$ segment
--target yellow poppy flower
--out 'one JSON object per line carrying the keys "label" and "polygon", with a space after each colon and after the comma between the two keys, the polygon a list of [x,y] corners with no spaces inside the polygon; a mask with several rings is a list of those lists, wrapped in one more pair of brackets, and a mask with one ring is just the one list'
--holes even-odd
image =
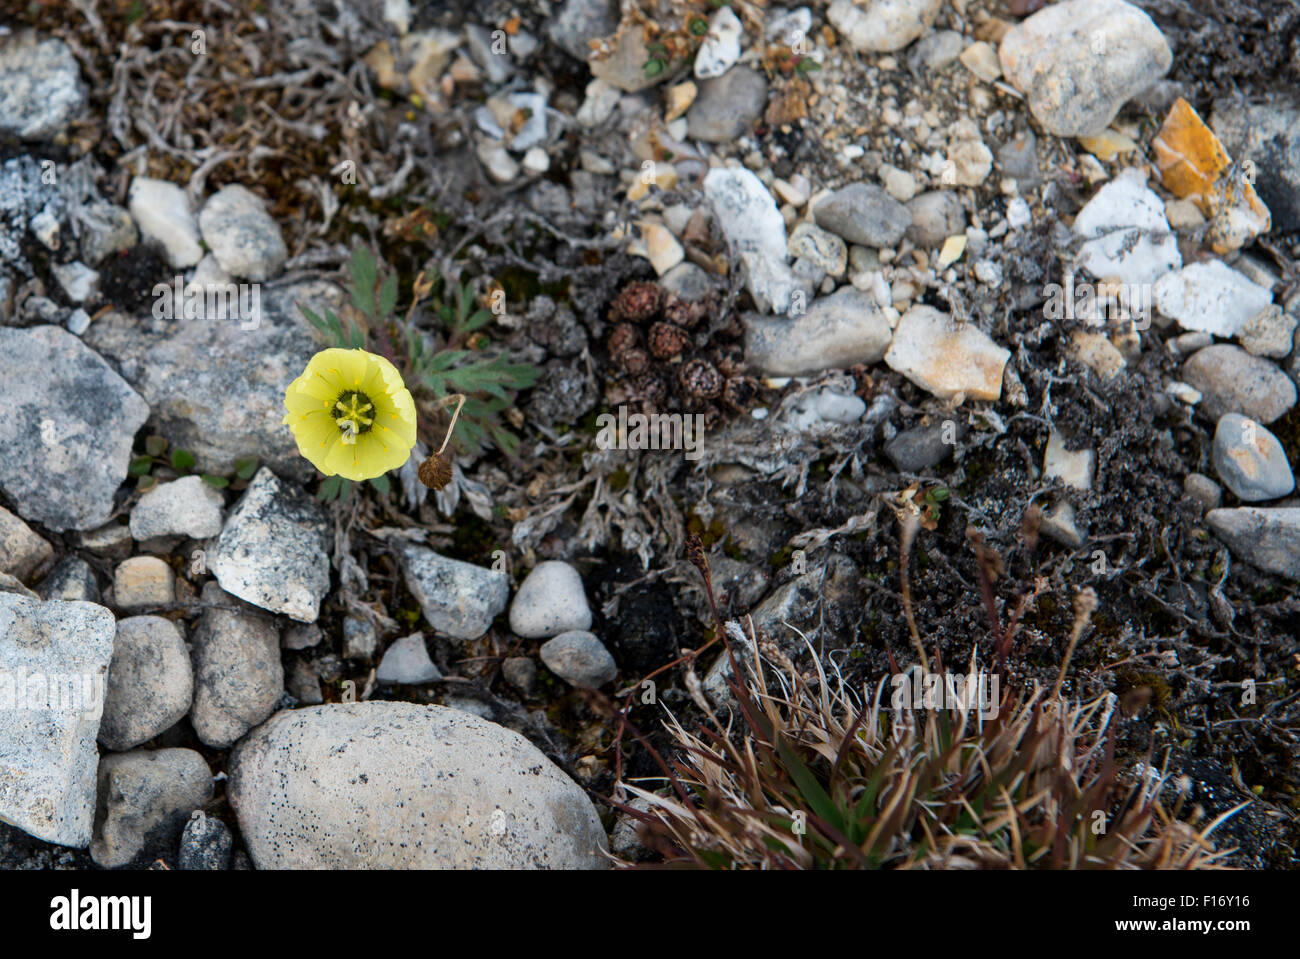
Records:
{"label": "yellow poppy flower", "polygon": [[291,426],[301,454],[326,476],[339,475],[353,481],[375,478],[406,463],[416,439],[416,414],[414,402],[397,369],[387,359],[360,349],[330,348],[315,354],[304,372],[286,389],[284,424]]}

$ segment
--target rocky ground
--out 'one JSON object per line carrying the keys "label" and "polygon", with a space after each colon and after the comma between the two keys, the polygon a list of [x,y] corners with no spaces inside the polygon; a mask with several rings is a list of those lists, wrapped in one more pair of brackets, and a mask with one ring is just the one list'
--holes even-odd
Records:
{"label": "rocky ground", "polygon": [[[1063,691],[1083,701],[1115,693],[1118,762],[1130,778],[1156,765],[1210,818],[1244,804],[1214,835],[1236,867],[1293,868],[1300,831],[1300,506],[1293,474],[1300,461],[1300,9],[1286,0],[860,0],[788,8],[743,0],[233,1],[217,0],[2,0],[0,46],[0,633],[0,866],[7,868],[588,867],[649,856],[608,797],[660,773],[648,749],[610,716],[612,703],[666,754],[665,707],[685,722],[700,718],[693,652],[713,639],[713,615],[684,546],[702,538],[725,619],[743,616],[806,669],[814,655],[861,689],[915,660],[899,579],[906,562],[921,643],[944,664],[993,660],[988,605],[1003,615],[1028,596],[1007,672],[1013,685],[1052,684],[1061,670],[1079,590],[1093,588],[1098,606],[1069,663]],[[348,312],[355,249],[368,248],[398,280],[390,311],[407,341],[535,367],[536,385],[511,390],[456,453],[450,484],[431,493],[415,473],[437,438],[422,434],[410,464],[341,496],[302,458],[283,416],[285,388],[329,342],[301,310]],[[602,442],[601,413],[698,414],[704,432],[663,450]],[[90,709],[4,709],[5,677],[64,677]],[[236,284],[251,296],[236,317],[185,316],[174,278],[184,285]],[[705,697],[725,701],[715,644],[698,659]],[[471,333],[448,325],[461,290],[486,321]],[[899,516],[920,522],[909,551]]]}

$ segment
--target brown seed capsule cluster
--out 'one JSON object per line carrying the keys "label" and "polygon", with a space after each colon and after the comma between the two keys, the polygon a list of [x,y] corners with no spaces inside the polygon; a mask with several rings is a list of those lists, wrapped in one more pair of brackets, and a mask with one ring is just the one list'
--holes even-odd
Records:
{"label": "brown seed capsule cluster", "polygon": [[716,307],[710,298],[690,301],[661,290],[657,283],[640,281],[628,284],[611,302],[608,316],[611,326],[605,342],[611,363],[606,399],[613,405],[626,402],[638,405],[646,412],[669,410],[704,412],[711,422],[725,409],[735,412],[747,411],[758,398],[758,383],[745,375],[743,350],[738,340],[741,331],[736,323],[717,331],[703,322]]}
{"label": "brown seed capsule cluster", "polygon": [[437,453],[429,456],[417,469],[417,478],[426,486],[436,491],[443,490],[451,481],[453,475],[451,461],[445,454]]}

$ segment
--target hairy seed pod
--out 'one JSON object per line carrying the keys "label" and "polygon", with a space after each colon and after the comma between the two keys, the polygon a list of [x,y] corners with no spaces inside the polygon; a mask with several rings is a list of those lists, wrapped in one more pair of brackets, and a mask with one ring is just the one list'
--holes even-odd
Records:
{"label": "hairy seed pod", "polygon": [[688,300],[671,293],[666,296],[663,308],[663,315],[666,320],[685,329],[693,329],[705,315],[708,309],[706,302],[697,300]]}
{"label": "hairy seed pod", "polygon": [[429,456],[417,469],[417,477],[426,486],[436,491],[442,490],[451,482],[453,474],[450,460],[443,453],[437,453]]}
{"label": "hairy seed pod", "polygon": [[636,381],[635,386],[637,395],[646,407],[652,409],[657,409],[663,406],[668,397],[668,389],[663,380],[655,374],[647,374]]}
{"label": "hairy seed pod", "polygon": [[727,379],[724,387],[722,396],[723,402],[735,410],[740,412],[747,411],[756,399],[758,394],[757,384],[750,377],[738,376]]}
{"label": "hairy seed pod", "polygon": [[643,349],[636,348],[626,350],[616,357],[619,366],[627,373],[634,376],[639,376],[647,372],[651,363],[649,355]]}
{"label": "hairy seed pod", "polygon": [[636,327],[629,323],[619,323],[612,330],[607,341],[607,346],[611,357],[617,357],[625,351],[636,347],[640,339],[640,334]]}
{"label": "hairy seed pod", "polygon": [[627,285],[615,298],[610,309],[610,319],[616,322],[625,320],[637,323],[642,323],[651,319],[658,313],[662,299],[662,294],[658,285],[652,282],[634,282]]}
{"label": "hairy seed pod", "polygon": [[723,377],[713,365],[706,361],[697,358],[683,364],[678,374],[678,383],[684,398],[692,402],[699,402],[716,398],[721,394],[724,384]]}
{"label": "hairy seed pod", "polygon": [[682,328],[666,322],[658,321],[651,326],[648,336],[648,343],[650,351],[657,359],[669,359],[679,356],[689,345],[689,336]]}

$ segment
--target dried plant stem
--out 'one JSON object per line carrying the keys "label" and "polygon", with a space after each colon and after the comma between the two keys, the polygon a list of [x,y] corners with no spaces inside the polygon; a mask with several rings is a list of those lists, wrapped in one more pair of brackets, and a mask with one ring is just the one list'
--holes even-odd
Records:
{"label": "dried plant stem", "polygon": [[918,654],[923,670],[929,672],[928,660],[915,622],[910,585],[909,568],[912,545],[920,526],[919,516],[914,512],[904,509],[897,514],[900,527],[900,588],[906,619],[913,644]]}
{"label": "dried plant stem", "polygon": [[443,398],[437,402],[436,407],[440,408],[454,401],[457,403],[444,436],[442,444],[434,455],[439,456],[444,452],[453,434],[457,419],[466,400],[465,394],[456,393]]}
{"label": "dried plant stem", "polygon": [[1091,616],[1098,604],[1096,593],[1090,586],[1077,593],[1074,604],[1075,617],[1066,651],[1063,658],[1061,667],[1050,697],[1054,700],[1059,696],[1068,667],[1079,639],[1091,620]]}

